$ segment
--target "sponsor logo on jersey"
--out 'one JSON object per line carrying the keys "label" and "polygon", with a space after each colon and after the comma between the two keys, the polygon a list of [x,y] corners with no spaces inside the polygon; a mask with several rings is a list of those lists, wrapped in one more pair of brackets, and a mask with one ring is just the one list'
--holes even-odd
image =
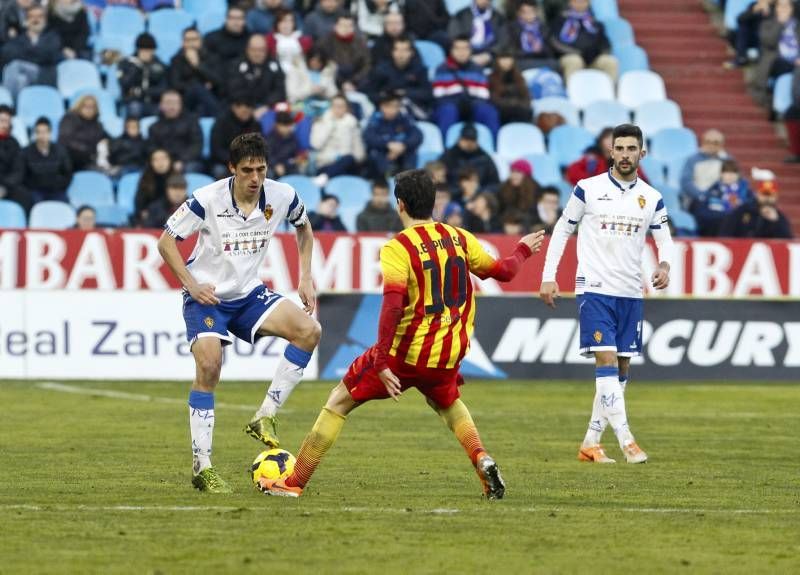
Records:
{"label": "sponsor logo on jersey", "polygon": [[269,221],[271,218],[274,212],[273,208],[271,204],[267,204],[264,209],[264,215],[266,220]]}
{"label": "sponsor logo on jersey", "polygon": [[209,328],[213,328],[213,327],[215,323],[214,319],[210,316],[207,316],[204,320],[205,325]]}
{"label": "sponsor logo on jersey", "polygon": [[643,195],[639,195],[637,199],[638,199],[638,202],[641,209],[644,209],[646,205],[646,199]]}

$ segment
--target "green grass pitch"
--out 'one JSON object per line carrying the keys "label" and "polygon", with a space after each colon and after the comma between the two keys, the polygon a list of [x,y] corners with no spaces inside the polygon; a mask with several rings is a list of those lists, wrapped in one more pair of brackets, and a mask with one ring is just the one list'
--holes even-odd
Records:
{"label": "green grass pitch", "polygon": [[[262,385],[224,382],[218,391],[213,462],[236,490],[231,496],[210,496],[191,489],[185,383],[71,383],[53,387],[17,382],[0,382],[0,462],[0,573],[477,573],[800,573],[800,466],[796,449],[800,422],[800,385],[660,384],[633,380],[626,397],[632,428],[651,459],[648,464],[603,466],[578,463],[575,457],[587,423],[593,391],[593,383],[471,382],[462,390],[488,449],[497,458],[508,485],[506,500],[495,502],[481,500],[478,480],[460,446],[415,390],[407,393],[398,404],[386,401],[363,406],[352,414],[336,444],[299,500],[265,497],[251,487],[245,469],[261,449],[241,430],[265,391]],[[305,383],[294,393],[280,422],[284,447],[295,453],[325,400],[331,384]],[[611,435],[606,436],[607,452],[620,460],[620,452]]]}

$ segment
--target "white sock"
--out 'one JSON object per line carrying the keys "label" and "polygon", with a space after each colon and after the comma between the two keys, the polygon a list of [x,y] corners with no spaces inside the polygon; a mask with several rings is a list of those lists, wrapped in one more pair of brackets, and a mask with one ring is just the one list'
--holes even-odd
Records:
{"label": "white sock", "polygon": [[193,458],[193,471],[195,475],[212,465],[210,459],[212,448],[213,429],[215,420],[214,397],[213,392],[204,392],[192,390],[189,395],[189,413]]}
{"label": "white sock", "polygon": [[278,410],[286,401],[293,390],[299,384],[304,370],[313,354],[303,350],[289,343],[276,369],[275,375],[269,387],[261,406],[254,417],[274,416]]}
{"label": "white sock", "polygon": [[623,393],[624,394],[626,390],[626,387],[628,383],[629,379],[627,375],[625,376],[620,375],[619,378],[619,383]]}
{"label": "white sock", "polygon": [[609,421],[601,414],[600,392],[596,385],[596,391],[593,402],[593,407],[589,425],[583,443],[583,447],[591,447],[599,444],[603,433]]}
{"label": "white sock", "polygon": [[617,437],[621,449],[634,440],[628,426],[623,389],[620,384],[617,367],[598,367],[596,371],[596,386],[600,396],[601,412],[609,422]]}

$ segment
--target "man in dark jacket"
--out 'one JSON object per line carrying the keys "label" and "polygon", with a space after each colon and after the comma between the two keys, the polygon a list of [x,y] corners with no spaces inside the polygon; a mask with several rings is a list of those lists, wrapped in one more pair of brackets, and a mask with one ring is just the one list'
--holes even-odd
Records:
{"label": "man in dark jacket", "polygon": [[459,11],[449,22],[448,31],[450,38],[468,37],[472,50],[472,61],[480,67],[490,66],[492,61],[492,50],[507,43],[507,36],[506,22],[504,16],[492,6],[492,0],[473,0],[470,6]]}
{"label": "man in dark jacket", "polygon": [[407,30],[419,39],[434,41],[446,49],[449,41],[447,30],[450,16],[446,6],[444,0],[405,0],[403,11]]}
{"label": "man in dark jacket", "polygon": [[615,81],[618,74],[618,60],[610,54],[610,43],[605,33],[603,24],[595,19],[591,12],[588,0],[569,0],[569,8],[551,25],[552,37],[552,45],[556,54],[560,59],[565,82],[573,72],[588,67],[598,69],[607,73]]}
{"label": "man in dark jacket", "polygon": [[306,15],[303,24],[303,30],[304,34],[311,36],[315,41],[319,41],[331,33],[335,25],[337,17],[342,7],[342,0],[320,0],[315,10]]}
{"label": "man in dark jacket", "polygon": [[168,177],[166,184],[166,192],[164,196],[153,201],[144,211],[142,215],[142,227],[162,229],[171,215],[187,200],[187,182],[183,175],[178,174],[174,174]]}
{"label": "man in dark jacket", "polygon": [[27,10],[26,30],[10,40],[3,46],[0,61],[0,66],[4,67],[3,76],[6,87],[15,97],[24,86],[36,83],[54,85],[56,80],[56,65],[61,59],[61,41],[57,34],[46,29],[47,21],[45,10],[40,6],[35,5]]}
{"label": "man in dark jacket", "polygon": [[182,49],[172,58],[168,74],[170,86],[182,94],[187,110],[201,117],[215,117],[219,112],[219,104],[215,94],[219,80],[216,69],[212,64],[212,56],[203,49],[202,38],[198,30],[194,28],[189,28],[183,31],[183,40]]}
{"label": "man in dark jacket", "polygon": [[480,148],[477,142],[477,130],[473,124],[465,124],[456,145],[446,151],[440,159],[447,166],[448,184],[454,193],[458,185],[458,178],[461,168],[471,166],[478,172],[481,189],[499,184],[497,169],[490,155]]}
{"label": "man in dark jacket", "polygon": [[415,55],[411,40],[407,38],[399,38],[394,41],[390,60],[381,61],[371,70],[367,84],[366,91],[371,100],[377,104],[381,92],[392,92],[400,96],[407,111],[419,119],[424,119],[430,113],[433,100],[433,93],[427,70],[424,66],[420,58]]}
{"label": "man in dark jacket", "polygon": [[229,77],[228,86],[231,93],[248,93],[253,99],[256,119],[260,119],[267,110],[275,104],[286,100],[285,81],[285,76],[277,61],[268,57],[266,39],[261,35],[254,35],[249,38],[244,58],[237,63]]}
{"label": "man in dark jacket", "polygon": [[507,26],[508,48],[512,50],[517,66],[522,70],[531,68],[546,67],[556,71],[560,68],[550,43],[550,32],[540,16],[538,4],[533,0],[522,0],[517,9],[516,18],[509,22]]}
{"label": "man in dark jacket", "polygon": [[208,53],[212,55],[214,59],[213,64],[216,68],[218,77],[224,78],[228,69],[239,61],[243,56],[249,35],[245,25],[245,13],[243,9],[232,5],[227,11],[224,27],[206,34],[203,43]]}
{"label": "man in dark jacket", "polygon": [[229,107],[218,116],[211,131],[210,156],[212,175],[219,180],[229,175],[228,163],[230,145],[233,139],[241,134],[261,131],[260,124],[255,120],[250,96],[246,93],[233,93]]}
{"label": "man in dark jacket", "polygon": [[373,65],[390,60],[393,48],[394,42],[401,38],[410,38],[410,35],[406,34],[404,16],[399,12],[390,12],[384,16],[383,27],[384,33],[373,41],[371,49],[371,60]]}
{"label": "man in dark jacket", "polygon": [[183,105],[180,93],[172,89],[165,91],[161,98],[159,119],[149,128],[148,142],[151,150],[160,149],[167,150],[174,161],[174,170],[180,172],[198,172],[203,170],[201,159],[203,140],[202,132],[196,117],[183,110]]}
{"label": "man in dark jacket", "polygon": [[368,161],[368,169],[372,177],[386,177],[393,176],[396,172],[412,169],[416,166],[416,152],[422,141],[422,134],[408,115],[401,112],[401,103],[398,95],[387,93],[381,96],[379,104],[380,108],[373,116],[364,132],[364,141],[367,149]]}
{"label": "man in dark jacket", "polygon": [[365,81],[370,68],[370,54],[366,41],[356,30],[354,17],[350,14],[340,13],[337,18],[333,31],[319,42],[319,48],[326,57],[337,64],[337,81],[345,91],[356,90]]}
{"label": "man in dark jacket", "polygon": [[286,111],[281,111],[276,114],[274,127],[265,138],[269,152],[269,172],[268,177],[276,179],[291,174],[296,174],[304,166],[307,153],[300,146],[295,130],[295,123],[292,114]]}
{"label": "man in dark jacket", "polygon": [[403,227],[397,212],[391,204],[389,186],[385,180],[375,180],[372,186],[372,197],[365,207],[363,211],[358,214],[356,222],[357,231],[362,232],[399,232]]}
{"label": "man in dark jacket", "polygon": [[165,66],[155,55],[156,42],[154,37],[148,33],[141,33],[136,40],[136,52],[133,56],[123,59],[118,66],[118,74],[123,103],[125,103],[127,115],[139,117],[157,114],[159,98],[167,87],[167,70]]}
{"label": "man in dark jacket", "polygon": [[786,217],[777,207],[777,186],[773,180],[759,182],[756,193],[755,201],[743,205],[733,211],[724,219],[720,228],[720,237],[779,239],[791,239],[793,236],[790,223]]}
{"label": "man in dark jacket", "polygon": [[27,210],[37,202],[51,200],[68,202],[66,191],[71,181],[73,172],[69,155],[65,148],[51,141],[52,129],[50,121],[42,116],[36,122],[34,128],[34,141],[18,154],[14,169],[13,183],[17,188],[16,196]]}
{"label": "man in dark jacket", "polygon": [[13,182],[13,171],[15,162],[17,157],[20,152],[20,147],[16,139],[11,134],[13,111],[8,105],[0,105],[0,199],[10,199],[15,200],[16,198]]}

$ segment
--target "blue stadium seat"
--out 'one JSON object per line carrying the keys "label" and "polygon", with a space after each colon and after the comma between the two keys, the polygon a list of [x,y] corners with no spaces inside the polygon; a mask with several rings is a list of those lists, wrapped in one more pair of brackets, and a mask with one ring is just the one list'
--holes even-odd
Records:
{"label": "blue stadium seat", "polygon": [[140,118],[140,131],[143,138],[147,139],[149,134],[149,127],[153,124],[158,120],[158,116],[147,116]]}
{"label": "blue stadium seat", "polygon": [[85,88],[77,91],[70,96],[68,105],[70,108],[75,105],[77,101],[81,96],[88,95],[94,96],[97,102],[101,120],[111,117],[117,117],[116,103],[114,97],[106,90],[102,88]]}
{"label": "blue stadium seat", "polygon": [[555,128],[548,134],[548,147],[549,153],[558,162],[560,166],[566,166],[580,158],[586,148],[592,145],[596,138],[589,132],[582,127],[567,125],[562,125]]}
{"label": "blue stadium seat", "polygon": [[144,17],[140,11],[133,8],[122,6],[110,6],[103,10],[100,22],[100,32],[94,52],[105,49],[115,49],[126,55],[132,54],[134,50],[135,38],[141,33],[145,31],[145,22]]}
{"label": "blue stadium seat", "polygon": [[137,172],[134,172],[123,175],[120,179],[117,186],[117,204],[129,215],[133,214],[135,210],[135,198],[141,173]]}
{"label": "blue stadium seat", "polygon": [[612,50],[613,55],[618,59],[619,65],[619,71],[620,75],[624,74],[631,71],[640,70],[649,70],[649,59],[646,51],[638,45],[625,45],[625,46],[613,47]]}
{"label": "blue stadium seat", "polygon": [[514,122],[503,125],[498,132],[497,143],[497,151],[498,155],[507,160],[512,161],[524,155],[541,154],[546,153],[544,137],[540,129],[536,126],[529,123],[518,122]]}
{"label": "blue stadium seat", "polygon": [[169,63],[172,57],[181,47],[183,30],[193,26],[195,18],[192,14],[180,9],[167,8],[158,10],[149,14],[147,23],[148,31],[155,37],[157,45],[157,56],[162,62]]}
{"label": "blue stadium seat", "polygon": [[0,105],[6,105],[12,107],[14,106],[13,98],[10,92],[4,87],[0,85]]}
{"label": "blue stadium seat", "polygon": [[29,135],[28,128],[22,118],[16,116],[12,118],[12,128],[11,133],[21,147],[27,146],[29,143]]}
{"label": "blue stadium seat", "polygon": [[619,13],[616,0],[591,0],[591,9],[597,19],[604,22],[610,19],[619,18]]}
{"label": "blue stadium seat", "polygon": [[76,211],[72,206],[64,202],[52,201],[43,201],[34,205],[31,210],[28,227],[34,229],[49,229],[62,230],[72,228],[76,222]]}
{"label": "blue stadium seat", "polygon": [[201,117],[199,122],[203,136],[203,144],[202,157],[206,159],[210,157],[210,144],[211,132],[215,121],[215,117]]}
{"label": "blue stadium seat", "polygon": [[53,125],[54,130],[57,129],[57,125],[64,113],[64,102],[60,93],[53,86],[35,85],[23,88],[18,94],[16,112],[17,116],[23,119],[27,127],[31,128],[38,117],[43,116],[47,117]]}
{"label": "blue stadium seat", "polygon": [[422,143],[418,149],[418,152],[431,152],[439,154],[443,153],[444,149],[443,141],[441,132],[437,126],[430,122],[420,121],[415,123],[422,133],[423,137]]}
{"label": "blue stadium seat", "polygon": [[580,125],[579,114],[578,110],[568,99],[560,97],[547,97],[538,99],[532,101],[532,107],[534,112],[534,116],[537,117],[542,113],[547,112],[554,112],[560,114],[568,124],[577,126]]}
{"label": "blue stadium seat", "polygon": [[7,228],[26,228],[26,221],[25,210],[16,202],[8,200],[0,199],[0,229]]}
{"label": "blue stadium seat", "polygon": [[669,215],[683,210],[680,205],[680,194],[678,189],[667,185],[661,185],[658,189],[662,195],[663,201]]}
{"label": "blue stadium seat", "polygon": [[570,197],[574,191],[574,186],[570,183],[562,179],[556,186],[559,191],[559,201],[561,208],[565,207]]}
{"label": "blue stadium seat", "polygon": [[331,179],[327,184],[325,188],[325,193],[334,195],[340,200],[339,215],[348,232],[354,232],[356,229],[356,222],[357,216],[364,208],[371,197],[371,187],[368,181],[362,178],[354,176],[338,176]]}
{"label": "blue stadium seat", "polygon": [[649,139],[660,130],[668,128],[678,128],[683,127],[682,113],[679,105],[671,100],[645,102],[637,107],[634,112],[634,121],[641,128],[646,139]]}
{"label": "blue stadium seat", "polygon": [[666,166],[663,162],[648,155],[640,161],[640,168],[645,172],[650,184],[658,189],[663,193],[662,186],[666,185]]}
{"label": "blue stadium seat", "polygon": [[428,150],[420,151],[418,149],[417,156],[416,168],[421,169],[429,162],[436,161],[441,157],[442,153]]}
{"label": "blue stadium seat", "polygon": [[95,207],[96,215],[96,222],[99,227],[125,227],[129,225],[129,219],[127,211],[121,206],[114,204],[109,205],[101,205]]}
{"label": "blue stadium seat", "polygon": [[791,106],[793,101],[792,92],[792,85],[793,73],[786,73],[778,77],[774,85],[772,108],[777,113],[783,115],[790,106]]}
{"label": "blue stadium seat", "polygon": [[510,172],[510,167],[509,162],[507,158],[503,157],[497,153],[490,154],[495,166],[499,179],[502,183],[508,179]]}
{"label": "blue stadium seat", "polygon": [[666,89],[662,77],[658,74],[652,71],[646,70],[639,70],[637,71],[631,71],[621,75],[618,84],[618,100],[624,105],[633,110],[645,102],[666,100]]}
{"label": "blue stadium seat", "polygon": [[303,150],[311,150],[310,134],[313,123],[312,118],[308,116],[304,116],[301,120],[297,121],[295,125],[295,132],[299,147]]}
{"label": "blue stadium seat", "polygon": [[[488,153],[495,152],[494,140],[491,132],[487,126],[479,123],[474,123],[478,136],[478,143],[481,148]],[[445,138],[445,147],[449,148],[456,144],[464,124],[463,122],[458,122],[449,128]]]}
{"label": "blue stadium seat", "polygon": [[100,118],[102,124],[107,133],[113,138],[119,137],[123,134],[124,128],[124,120],[115,115],[113,116],[108,116]]}
{"label": "blue stadium seat", "polygon": [[80,91],[88,89],[100,89],[102,86],[99,73],[97,67],[94,63],[87,60],[74,59],[61,61],[57,67],[57,84],[58,90],[65,99],[71,99],[74,94]]}
{"label": "blue stadium seat", "polygon": [[434,70],[445,61],[446,55],[441,46],[431,41],[422,40],[418,40],[414,42],[416,50],[422,60],[423,63],[428,70]]}
{"label": "blue stadium seat", "polygon": [[113,184],[110,178],[102,173],[94,171],[79,171],[74,173],[70,184],[67,190],[67,195],[70,201],[70,204],[77,208],[83,205],[89,205],[93,207],[104,205],[110,205],[114,204],[114,195]]}
{"label": "blue stadium seat", "polygon": [[104,74],[105,80],[105,88],[115,101],[120,100],[121,98],[121,88],[119,84],[118,73],[118,69],[116,65],[112,65],[107,67]]}
{"label": "blue stadium seat", "polygon": [[559,73],[547,67],[540,67],[538,68],[530,68],[522,71],[522,75],[529,90],[532,99],[538,99],[555,97],[566,98],[566,91],[563,79]]}
{"label": "blue stadium seat", "polygon": [[666,178],[667,185],[677,188],[680,188],[680,180],[687,158],[687,154],[679,154],[674,157],[665,161],[667,177]]}
{"label": "blue stadium seat", "polygon": [[605,127],[613,127],[620,124],[627,123],[631,121],[629,110],[617,101],[611,100],[607,101],[595,101],[585,108],[583,114],[583,127],[594,135],[598,135]]}
{"label": "blue stadium seat", "polygon": [[189,172],[184,175],[187,183],[187,192],[189,197],[192,197],[195,191],[200,188],[211,184],[215,181],[212,177],[206,174],[193,172]]}
{"label": "blue stadium seat", "polygon": [[199,32],[203,35],[220,28],[224,25],[226,14],[225,8],[219,11],[213,11],[204,12],[197,16],[197,27]]}
{"label": "blue stadium seat", "polygon": [[724,13],[724,23],[727,30],[736,30],[738,27],[737,18],[748,6],[753,0],[727,0]]}
{"label": "blue stadium seat", "polygon": [[454,15],[461,10],[465,8],[470,6],[472,0],[445,0],[445,4],[449,14]]}
{"label": "blue stadium seat", "polygon": [[693,131],[687,128],[667,128],[659,131],[651,137],[650,152],[653,157],[667,163],[678,158],[683,158],[693,153],[697,150],[697,138]]}
{"label": "blue stadium seat", "polygon": [[570,102],[580,109],[584,108],[594,101],[603,100],[615,100],[614,87],[611,77],[605,73],[598,70],[588,69],[583,69],[575,72],[570,76],[567,82],[567,92]]}
{"label": "blue stadium seat", "polygon": [[678,210],[668,214],[676,231],[676,236],[692,236],[696,235],[696,223],[694,217],[690,214],[682,210]]}
{"label": "blue stadium seat", "polygon": [[607,36],[612,46],[622,49],[636,44],[633,29],[630,23],[623,18],[614,18],[608,19],[603,22]]}
{"label": "blue stadium seat", "polygon": [[223,13],[223,18],[228,6],[227,0],[182,0],[182,8],[197,19],[206,14],[211,13]]}
{"label": "blue stadium seat", "polygon": [[557,162],[552,156],[545,154],[538,154],[534,155],[527,155],[523,158],[530,163],[533,169],[533,179],[542,186],[557,185],[561,182],[562,178],[561,170]]}
{"label": "blue stadium seat", "polygon": [[321,192],[320,188],[315,184],[312,178],[302,175],[288,175],[281,178],[279,181],[292,186],[305,205],[308,211],[315,211],[320,201]]}

